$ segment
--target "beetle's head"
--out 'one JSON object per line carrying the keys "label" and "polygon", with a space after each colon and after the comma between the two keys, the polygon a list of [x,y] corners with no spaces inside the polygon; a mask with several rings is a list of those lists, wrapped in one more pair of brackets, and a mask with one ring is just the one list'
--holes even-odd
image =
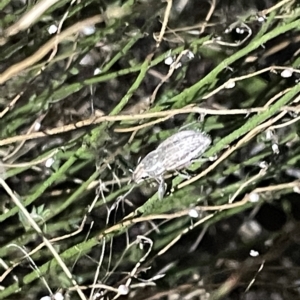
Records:
{"label": "beetle's head", "polygon": [[133,172],[132,176],[132,180],[136,183],[140,183],[145,180],[149,178],[150,177],[148,173],[149,172],[146,172],[142,163],[141,162]]}

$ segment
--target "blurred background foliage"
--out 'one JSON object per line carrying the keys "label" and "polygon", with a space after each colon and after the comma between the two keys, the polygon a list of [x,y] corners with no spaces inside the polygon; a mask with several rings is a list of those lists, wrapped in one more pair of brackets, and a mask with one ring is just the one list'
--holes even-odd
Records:
{"label": "blurred background foliage", "polygon": [[[300,6],[297,0],[224,1],[188,0],[148,1],[60,0],[2,0],[0,4],[0,142],[1,248],[0,299],[164,299],[299,299],[300,254],[299,250],[300,188],[299,94],[300,88]],[[166,174],[167,192],[162,201],[157,198],[157,183],[150,180],[137,185],[129,181],[139,160],[170,135],[180,130],[184,126],[201,129],[211,135],[213,143],[204,156],[209,159],[195,162],[189,169],[190,179],[174,174]]]}

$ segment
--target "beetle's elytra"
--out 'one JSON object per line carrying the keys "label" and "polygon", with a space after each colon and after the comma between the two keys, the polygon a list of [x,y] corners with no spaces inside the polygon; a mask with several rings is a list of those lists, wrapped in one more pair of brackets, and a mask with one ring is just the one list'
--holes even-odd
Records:
{"label": "beetle's elytra", "polygon": [[149,153],[143,158],[134,171],[132,177],[135,182],[138,183],[148,178],[153,178],[157,180],[160,185],[159,189],[163,195],[164,192],[164,184],[163,175],[165,172],[176,171],[186,168],[191,165],[193,161],[201,156],[209,146],[211,143],[211,137],[205,133],[193,130],[185,130],[174,134],[165,140],[153,151]]}

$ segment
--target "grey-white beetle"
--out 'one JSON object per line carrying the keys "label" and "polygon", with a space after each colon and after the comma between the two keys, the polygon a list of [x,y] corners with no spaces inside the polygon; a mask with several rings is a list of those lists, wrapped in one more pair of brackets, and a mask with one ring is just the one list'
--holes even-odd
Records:
{"label": "grey-white beetle", "polygon": [[190,166],[194,160],[200,157],[204,153],[211,143],[211,139],[209,135],[203,132],[192,130],[183,130],[174,134],[165,140],[153,151],[149,153],[143,158],[134,171],[132,176],[133,182],[139,183],[146,179],[151,178],[155,179],[159,184],[158,195],[161,200],[165,192],[165,185],[163,175],[165,172],[179,171]]}

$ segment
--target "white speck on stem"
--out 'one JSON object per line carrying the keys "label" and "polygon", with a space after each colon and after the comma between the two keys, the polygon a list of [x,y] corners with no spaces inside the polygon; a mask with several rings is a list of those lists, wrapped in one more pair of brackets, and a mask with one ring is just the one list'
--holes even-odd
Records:
{"label": "white speck on stem", "polygon": [[258,22],[262,23],[262,22],[266,21],[266,16],[262,15],[257,15],[257,17],[256,17]]}
{"label": "white speck on stem", "polygon": [[249,253],[250,256],[253,257],[258,257],[259,256],[259,252],[253,249],[251,249]]}
{"label": "white speck on stem", "polygon": [[95,26],[84,26],[86,27],[82,28],[81,32],[85,35],[88,36],[94,34],[95,30]]}
{"label": "white speck on stem", "polygon": [[183,65],[181,64],[183,63],[179,62],[175,65],[175,69],[177,69]]}
{"label": "white speck on stem", "polygon": [[231,80],[230,80],[226,83],[225,83],[224,87],[227,89],[231,89],[235,87],[235,81]]}
{"label": "white speck on stem", "polygon": [[190,51],[188,51],[187,56],[190,60],[194,58],[194,53]]}
{"label": "white speck on stem", "polygon": [[94,75],[97,75],[101,73],[102,72],[100,68],[96,68],[94,71]]}
{"label": "white speck on stem", "polygon": [[263,161],[259,163],[259,167],[262,169],[266,169],[268,167],[268,163],[265,161]]}
{"label": "white speck on stem", "polygon": [[93,64],[93,60],[91,55],[89,54],[85,55],[80,61],[79,64],[82,65],[91,65]]}
{"label": "white speck on stem", "polygon": [[53,158],[50,158],[46,160],[45,165],[47,168],[50,168],[53,164],[55,161]]}
{"label": "white speck on stem", "polygon": [[58,27],[54,24],[53,24],[49,26],[48,31],[49,34],[55,34],[57,31]]}
{"label": "white speck on stem", "polygon": [[54,295],[54,300],[64,300],[64,295],[63,297],[62,293],[59,292]]}
{"label": "white speck on stem", "polygon": [[245,30],[242,28],[237,27],[236,29],[236,33],[240,34],[244,34]]}
{"label": "white speck on stem", "polygon": [[279,149],[278,144],[272,144],[272,149],[275,154],[279,154]]}
{"label": "white speck on stem", "polygon": [[129,292],[129,287],[128,287],[125,285],[120,285],[118,288],[118,293],[121,295],[127,295]]}
{"label": "white speck on stem", "polygon": [[172,56],[168,56],[170,57],[165,58],[164,62],[165,64],[170,66],[174,61],[174,58]]}
{"label": "white speck on stem", "polygon": [[254,192],[252,193],[250,193],[249,197],[249,201],[253,203],[255,203],[259,201],[259,194]]}
{"label": "white speck on stem", "polygon": [[199,216],[199,214],[197,210],[195,209],[190,209],[189,212],[189,216],[192,218],[198,218]]}
{"label": "white speck on stem", "polygon": [[39,131],[41,127],[41,123],[40,122],[36,122],[34,125],[34,129],[35,131]]}
{"label": "white speck on stem", "polygon": [[281,72],[281,77],[286,78],[288,78],[292,76],[293,74],[293,73],[292,69],[286,69]]}
{"label": "white speck on stem", "polygon": [[299,186],[295,186],[293,189],[294,192],[300,194],[300,187]]}
{"label": "white speck on stem", "polygon": [[266,138],[267,140],[271,140],[273,136],[273,132],[271,130],[267,130],[266,133]]}

